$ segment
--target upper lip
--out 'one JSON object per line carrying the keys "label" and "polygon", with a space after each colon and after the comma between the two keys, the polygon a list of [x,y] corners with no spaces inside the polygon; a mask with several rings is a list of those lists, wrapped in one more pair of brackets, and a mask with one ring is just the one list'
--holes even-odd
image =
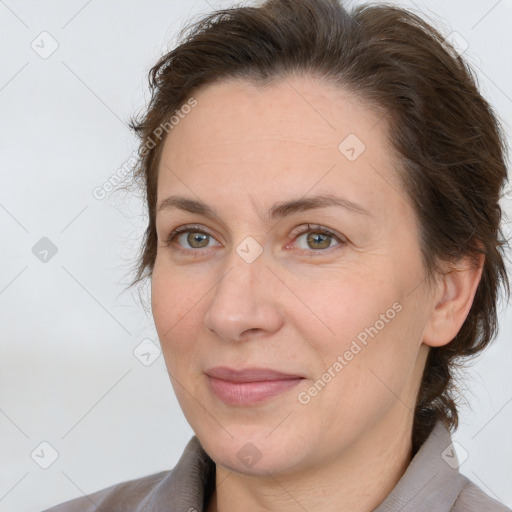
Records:
{"label": "upper lip", "polygon": [[236,382],[254,382],[261,381],[284,380],[303,378],[302,376],[294,374],[290,374],[266,368],[258,368],[254,367],[241,370],[234,369],[224,366],[218,366],[205,371],[206,375],[227,381]]}

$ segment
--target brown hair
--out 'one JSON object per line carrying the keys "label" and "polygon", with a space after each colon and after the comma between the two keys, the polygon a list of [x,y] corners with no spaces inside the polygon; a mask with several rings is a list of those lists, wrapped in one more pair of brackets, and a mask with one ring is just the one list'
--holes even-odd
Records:
{"label": "brown hair", "polygon": [[[378,110],[386,113],[390,128],[389,136],[401,166],[399,170],[404,189],[411,200],[421,226],[421,247],[428,280],[440,272],[439,261],[454,262],[465,256],[485,255],[483,272],[470,312],[456,337],[446,346],[430,349],[416,405],[412,438],[414,452],[421,445],[439,418],[452,430],[458,425],[452,374],[463,358],[474,355],[487,346],[497,333],[497,303],[500,283],[510,294],[503,254],[505,242],[500,226],[502,212],[498,201],[507,176],[504,139],[500,125],[490,106],[479,93],[470,67],[433,27],[411,12],[386,5],[358,6],[348,13],[337,0],[269,0],[259,7],[236,7],[219,10],[186,27],[181,34],[179,45],[160,59],[149,73],[151,100],[143,116],[130,122],[141,141],[135,179],[142,181],[147,202],[149,220],[133,285],[151,276],[156,255],[155,213],[159,157],[165,139],[159,130],[198,88],[226,78],[246,78],[262,85],[296,72],[317,76],[355,93]],[[148,151],[148,139],[155,142]]]}

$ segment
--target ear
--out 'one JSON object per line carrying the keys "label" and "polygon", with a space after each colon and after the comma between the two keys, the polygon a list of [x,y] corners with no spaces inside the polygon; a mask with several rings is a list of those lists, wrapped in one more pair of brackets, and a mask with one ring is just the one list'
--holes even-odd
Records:
{"label": "ear", "polygon": [[446,273],[439,278],[438,283],[433,295],[430,317],[423,333],[423,343],[432,347],[437,347],[445,345],[452,341],[458,333],[469,313],[481,277],[485,256],[481,254],[474,259],[468,257],[462,259],[455,265],[451,265]]}

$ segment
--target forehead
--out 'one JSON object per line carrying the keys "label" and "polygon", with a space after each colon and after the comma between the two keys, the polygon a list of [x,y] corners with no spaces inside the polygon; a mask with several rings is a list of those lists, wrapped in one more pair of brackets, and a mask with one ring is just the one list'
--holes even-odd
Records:
{"label": "forehead", "polygon": [[264,86],[246,80],[232,79],[206,86],[193,95],[197,105],[184,116],[166,138],[159,167],[158,201],[162,200],[164,195],[177,191],[199,196],[231,197],[231,201],[241,200],[244,191],[265,203],[265,198],[281,199],[285,196],[300,197],[312,192],[329,192],[341,190],[354,201],[370,200],[383,195],[382,207],[386,202],[403,200],[397,192],[401,187],[394,169],[396,165],[387,140],[387,121],[353,94],[311,77],[288,77]]}
{"label": "forehead", "polygon": [[327,148],[336,147],[344,135],[353,134],[362,140],[385,135],[384,129],[385,121],[382,115],[378,115],[364,102],[352,93],[314,77],[304,76],[289,76],[265,85],[244,79],[227,79],[202,88],[194,95],[197,105],[173,130],[168,138],[169,144],[187,142],[187,149],[192,152],[196,144],[204,148],[207,144],[212,150],[223,144],[248,143],[243,151],[248,151],[251,142],[256,145],[265,139],[269,142],[304,142]]}

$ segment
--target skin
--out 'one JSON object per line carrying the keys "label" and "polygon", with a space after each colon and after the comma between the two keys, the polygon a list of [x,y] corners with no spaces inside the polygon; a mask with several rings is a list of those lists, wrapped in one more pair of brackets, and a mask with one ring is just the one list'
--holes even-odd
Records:
{"label": "skin", "polygon": [[[481,266],[471,268],[465,260],[429,286],[421,260],[418,221],[395,172],[397,164],[387,139],[387,122],[351,93],[310,77],[295,75],[263,87],[238,79],[223,80],[196,92],[197,104],[167,136],[159,165],[158,204],[172,194],[203,201],[218,211],[220,220],[176,209],[164,209],[157,213],[158,248],[152,279],[152,306],[155,323],[175,393],[187,419],[207,453],[216,461],[216,488],[207,510],[282,511],[371,511],[381,503],[403,475],[411,459],[411,437],[414,406],[429,347],[443,345],[453,339],[468,314],[481,273]],[[204,370],[220,365],[238,368],[265,367],[305,377],[294,389],[257,405],[229,407],[210,391]],[[350,347],[354,339],[397,302],[402,308],[305,406],[298,401],[298,394],[308,390]],[[273,203],[321,194],[334,193],[361,205],[368,215],[333,206],[305,211],[268,222],[263,216]],[[349,161],[337,147],[349,134],[355,134],[367,147],[355,161]],[[176,227],[193,224],[209,234],[200,244],[183,234],[169,244],[166,239]],[[263,252],[250,264],[237,253],[237,248],[248,235],[256,240]],[[250,441],[262,457],[250,468],[236,454]],[[337,237],[308,241],[306,233],[318,233],[318,229],[307,229],[307,223],[332,229]]]}

